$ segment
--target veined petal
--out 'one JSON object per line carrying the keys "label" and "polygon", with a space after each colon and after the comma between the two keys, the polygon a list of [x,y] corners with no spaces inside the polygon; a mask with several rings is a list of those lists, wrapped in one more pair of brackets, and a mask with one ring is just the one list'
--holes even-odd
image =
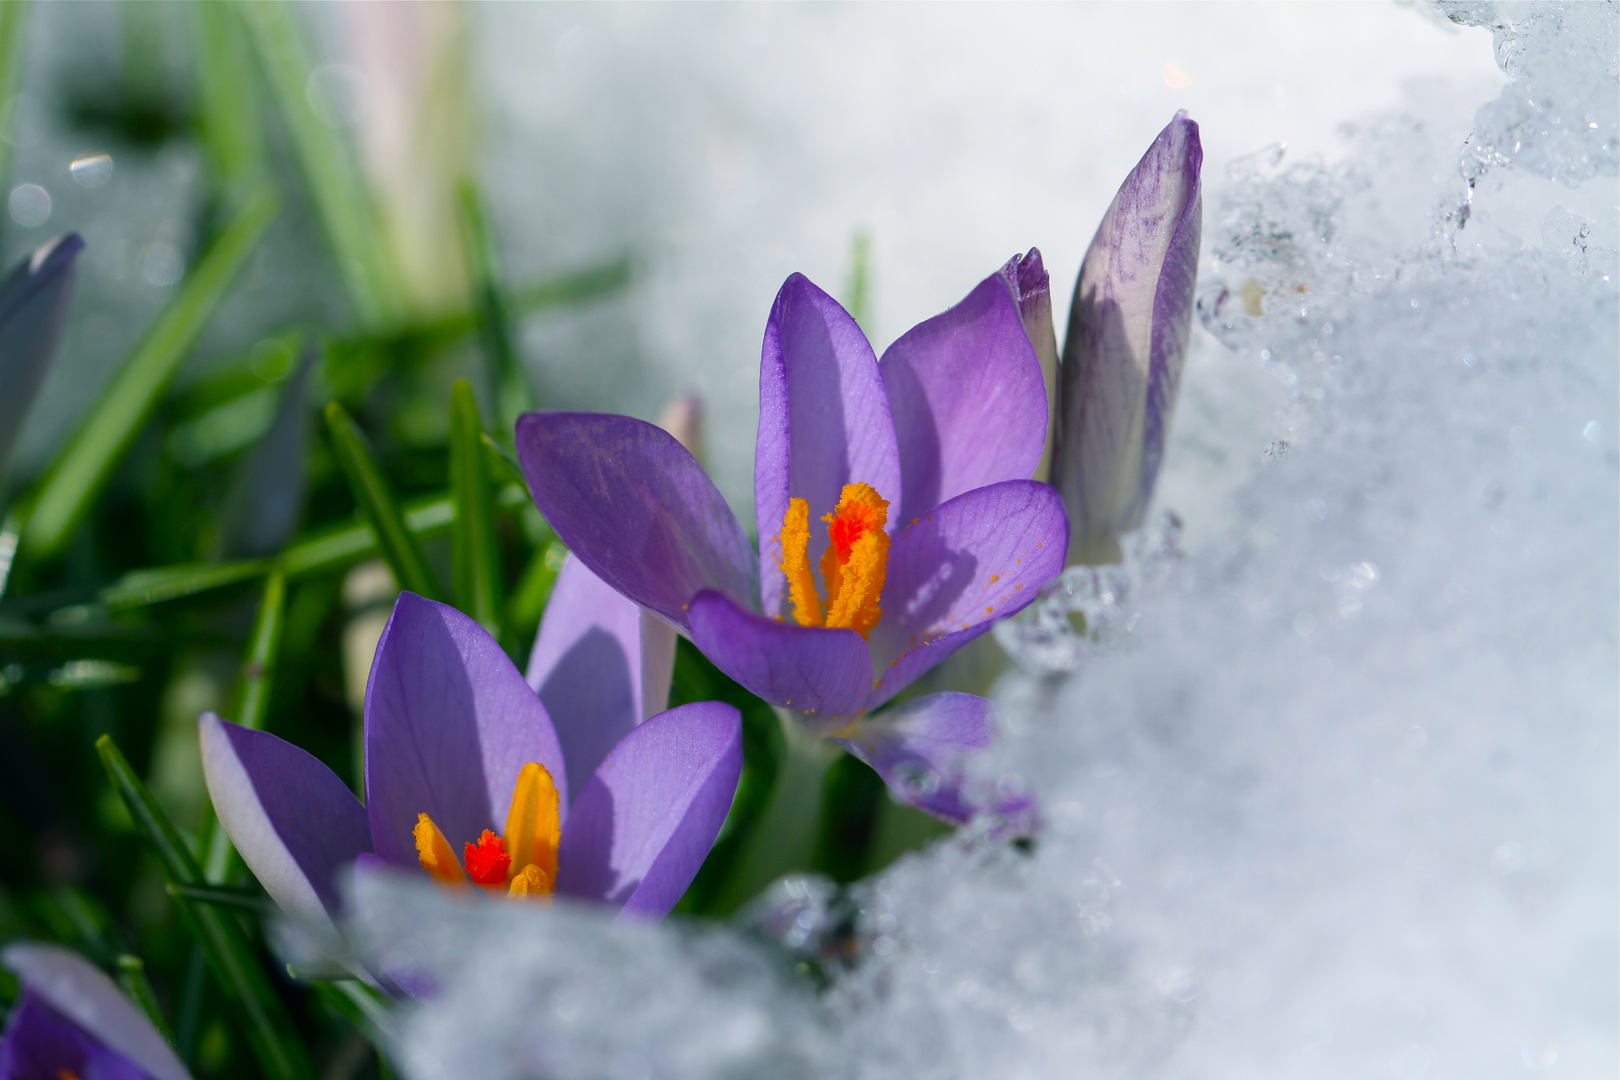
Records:
{"label": "veined petal", "polygon": [[365,701],[365,764],[370,828],[375,852],[391,865],[415,869],[419,864],[414,834],[420,814],[427,813],[456,852],[487,829],[499,832],[504,824],[518,773],[531,760],[547,767],[568,806],[563,752],[545,707],[500,647],[477,623],[451,607],[402,592],[376,650]]}
{"label": "veined petal", "polygon": [[563,831],[558,860],[558,892],[621,907],[622,913],[661,919],[682,896],[708,854],[732,803],[742,766],[741,718],[736,708],[717,702],[698,702],[670,710],[648,720],[625,737],[604,760],[580,796]]}
{"label": "veined petal", "polygon": [[1069,505],[1073,533],[1072,556],[1079,560],[1117,558],[1116,536],[1139,526],[1156,478],[1188,344],[1201,229],[1201,148],[1197,125],[1180,112],[1160,134],[1119,190],[1089,249],[1076,284],[1064,354],[1058,484]]}
{"label": "veined petal", "polygon": [[[529,661],[527,680],[552,717],[567,765],[569,791],[579,792],[607,752],[650,712],[660,711],[666,705],[675,632],[660,620],[643,618],[642,609],[602,581],[571,553],[558,573]],[[655,709],[643,707],[643,685],[650,685]]]}
{"label": "veined petal", "polygon": [[673,436],[654,425],[628,417],[602,414],[546,412],[523,415],[517,425],[517,449],[535,503],[565,545],[603,581],[631,600],[660,614],[678,626],[686,626],[686,604],[701,589],[716,589],[751,607],[759,601],[753,549],[720,493],[694,457]]}
{"label": "veined petal", "polygon": [[1040,462],[1046,436],[1048,408],[1040,364],[1006,284],[999,273],[986,278],[959,304],[907,332],[886,351],[880,366],[897,438],[902,470],[901,499],[882,491],[898,508],[893,520],[903,523],[964,492],[998,481],[1031,478]]}
{"label": "veined petal", "polygon": [[803,626],[746,612],[723,594],[705,591],[692,600],[691,627],[693,643],[725,673],[768,702],[827,718],[859,711],[872,687],[872,661],[866,642],[853,630]]}
{"label": "veined petal", "polygon": [[760,418],[756,446],[755,489],[762,609],[767,616],[789,615],[779,539],[791,496],[807,500],[813,562],[828,544],[823,516],[832,512],[846,483],[867,483],[896,505],[901,496],[901,469],[895,429],[874,351],[854,319],[837,302],[799,273],[786,280],[772,307],[764,336],[760,381]]}
{"label": "veined petal", "polygon": [[884,617],[870,637],[877,686],[867,707],[876,707],[970,639],[956,635],[1015,613],[1034,600],[1037,589],[1062,571],[1069,530],[1061,501],[1052,487],[1031,480],[1014,480],[975,489],[938,506],[904,529],[892,540],[882,606]]}
{"label": "veined petal", "polygon": [[[0,962],[19,977],[26,987],[24,1003],[11,1018],[6,1035],[7,1077],[36,1075],[25,1070],[32,1052],[71,1037],[71,1032],[48,1030],[27,1032],[24,1025],[50,1029],[53,1018],[46,1014],[24,1017],[31,996],[42,1000],[50,1009],[78,1027],[126,1062],[99,1060],[105,1072],[86,1069],[82,1077],[107,1076],[115,1080],[137,1080],[136,1071],[116,1071],[119,1064],[131,1063],[154,1080],[191,1080],[188,1072],[165,1040],[109,977],[78,954],[56,946],[16,941],[0,953]],[[62,1061],[40,1063],[62,1068]],[[42,1075],[55,1076],[54,1068]],[[91,1049],[90,1060],[98,1059]]]}
{"label": "veined petal", "polygon": [[966,693],[941,693],[918,698],[886,713],[857,722],[847,736],[832,739],[872,766],[901,801],[947,821],[964,825],[976,812],[965,794],[965,758],[990,746],[992,733],[990,725],[991,701]]}
{"label": "veined petal", "polygon": [[0,469],[3,473],[11,449],[41,385],[58,346],[75,275],[76,257],[85,245],[77,234],[68,234],[49,241],[16,266],[0,283],[0,388]]}
{"label": "veined petal", "polygon": [[1048,406],[1047,433],[1041,460],[1032,479],[1048,481],[1055,447],[1058,419],[1058,382],[1059,358],[1051,303],[1049,274],[1044,267],[1040,249],[1032,247],[1025,255],[1013,257],[1000,271],[1018,307],[1025,332],[1039,359]]}
{"label": "veined petal", "polygon": [[372,846],[366,811],[347,786],[328,767],[303,750],[271,734],[224,722],[210,712],[199,718],[199,736],[205,781],[220,824],[267,893],[288,915],[320,922],[336,917],[341,905],[340,874]]}

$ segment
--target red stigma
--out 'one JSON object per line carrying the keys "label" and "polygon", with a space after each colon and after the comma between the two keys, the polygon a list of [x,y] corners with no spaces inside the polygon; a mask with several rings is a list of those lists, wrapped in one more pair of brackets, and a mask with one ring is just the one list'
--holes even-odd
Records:
{"label": "red stigma", "polygon": [[858,503],[847,507],[841,507],[840,511],[828,516],[829,538],[840,563],[848,563],[853,546],[863,535],[875,527],[881,527],[872,508]]}
{"label": "red stigma", "polygon": [[506,852],[503,839],[487,829],[482,832],[477,844],[469,842],[464,845],[464,864],[468,875],[475,884],[482,885],[504,884],[512,860]]}

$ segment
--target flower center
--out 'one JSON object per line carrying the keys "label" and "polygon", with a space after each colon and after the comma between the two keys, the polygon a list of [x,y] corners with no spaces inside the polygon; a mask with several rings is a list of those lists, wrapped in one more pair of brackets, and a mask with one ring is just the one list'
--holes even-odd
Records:
{"label": "flower center", "polygon": [[492,830],[484,829],[477,841],[464,843],[462,860],[458,861],[451,845],[427,813],[420,813],[414,833],[420,866],[435,879],[449,886],[465,887],[469,881],[494,895],[548,899],[555,887],[560,826],[559,797],[550,773],[544,766],[532,762],[525,765],[517,778],[503,836],[497,836]]}
{"label": "flower center", "polygon": [[795,618],[800,625],[855,629],[865,639],[881,618],[880,598],[886,574],[889,538],[885,530],[888,504],[869,484],[844,484],[837,508],[821,520],[827,521],[830,542],[819,564],[826,590],[825,612],[810,563],[808,550],[810,535],[808,502],[804,499],[791,497],[781,533],[782,567],[787,579]]}

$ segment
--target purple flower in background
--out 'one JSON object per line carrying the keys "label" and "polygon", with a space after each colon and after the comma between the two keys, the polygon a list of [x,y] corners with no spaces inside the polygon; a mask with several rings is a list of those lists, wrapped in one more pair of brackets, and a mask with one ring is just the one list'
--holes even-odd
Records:
{"label": "purple flower in background", "polygon": [[364,719],[366,806],[323,763],[283,740],[205,715],[199,724],[206,781],[221,824],[270,896],[288,913],[319,921],[337,915],[341,877],[355,862],[423,870],[453,888],[478,886],[495,895],[541,897],[556,894],[592,900],[638,916],[662,917],[677,903],[706,857],[730,808],[742,763],[740,715],[728,705],[704,701],[665,711],[674,637],[571,559],[560,572],[532,657],[527,681],[482,627],[452,608],[403,592],[379,643],[367,687]]}
{"label": "purple flower in background", "polygon": [[0,956],[0,963],[19,977],[23,993],[9,1016],[0,1046],[0,1080],[190,1080],[190,1075],[159,1032],[102,971],[74,952],[53,945],[19,942],[8,945]]}
{"label": "purple flower in background", "polygon": [[59,344],[75,274],[76,258],[85,245],[77,234],[67,234],[45,243],[0,281],[0,475],[4,472],[8,457],[42,383]]}
{"label": "purple flower in background", "polygon": [[[1156,481],[1189,342],[1202,219],[1200,176],[1202,154],[1198,128],[1182,111],[1161,132],[1120,189],[1092,241],[1077,280],[1063,356],[1053,481],[1062,493],[1071,525],[1069,560],[1075,562],[1115,562],[1121,557],[1117,537],[1140,526]],[[1038,249],[1013,259],[1002,272],[1010,287],[1022,298],[1026,329],[1034,340],[1051,337],[1050,299]]]}
{"label": "purple flower in background", "polygon": [[796,273],[781,287],[764,337],[755,474],[758,555],[714,485],[691,454],[658,427],[624,416],[558,412],[527,414],[517,424],[517,447],[535,501],[563,542],[606,583],[684,632],[723,671],[766,701],[796,710],[820,733],[835,738],[879,770],[901,798],[949,820],[966,820],[958,761],[988,743],[988,702],[966,695],[932,695],[876,718],[865,716],[1003,617],[1022,609],[1062,567],[1069,529],[1056,491],[1031,479],[1042,457],[1049,415],[1041,367],[1006,284],[993,274],[953,308],[905,333],[879,360],[852,316],[823,291]]}

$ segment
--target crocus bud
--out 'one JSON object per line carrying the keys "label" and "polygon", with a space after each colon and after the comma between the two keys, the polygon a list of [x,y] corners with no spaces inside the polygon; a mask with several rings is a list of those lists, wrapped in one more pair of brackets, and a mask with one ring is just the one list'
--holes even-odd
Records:
{"label": "crocus bud", "polygon": [[1189,341],[1201,228],[1201,148],[1197,125],[1182,111],[1164,128],[1118,192],[1086,254],[1075,289],[1062,364],[1061,420],[1055,482],[1064,497],[1071,525],[1070,563],[1094,563],[1119,561],[1118,537],[1139,526],[1156,481]]}
{"label": "crocus bud", "polygon": [[76,257],[85,245],[77,234],[69,234],[55,238],[37,249],[0,281],[0,474],[4,469],[11,450],[59,344],[73,282]]}
{"label": "crocus bud", "polygon": [[1056,442],[1058,415],[1057,383],[1059,359],[1051,306],[1049,275],[1044,266],[1039,248],[1031,248],[1027,254],[1013,256],[1000,272],[1018,306],[1024,330],[1040,362],[1048,406],[1048,421],[1045,447],[1033,479],[1044,482],[1049,479]]}

